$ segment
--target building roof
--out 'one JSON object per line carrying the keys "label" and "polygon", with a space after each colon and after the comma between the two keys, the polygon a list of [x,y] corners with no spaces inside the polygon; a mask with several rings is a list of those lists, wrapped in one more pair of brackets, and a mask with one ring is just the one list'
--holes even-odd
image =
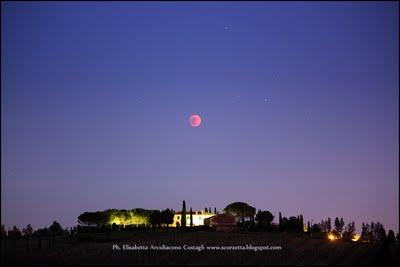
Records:
{"label": "building roof", "polygon": [[235,216],[228,214],[219,214],[217,215],[216,215],[206,219],[204,220],[211,221],[209,222],[213,225],[236,225],[236,220]]}
{"label": "building roof", "polygon": [[[193,215],[199,214],[204,215],[215,215],[215,213],[211,212],[206,212],[202,210],[198,211],[192,211]],[[176,215],[181,214],[182,214],[182,211],[178,211],[173,213]],[[190,210],[188,211],[187,209],[186,214],[186,215],[190,215]]]}

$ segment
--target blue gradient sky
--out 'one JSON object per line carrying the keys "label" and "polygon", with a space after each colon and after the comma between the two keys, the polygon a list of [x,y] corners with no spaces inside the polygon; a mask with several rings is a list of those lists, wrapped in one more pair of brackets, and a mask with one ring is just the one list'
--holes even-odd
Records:
{"label": "blue gradient sky", "polygon": [[[355,219],[358,232],[361,222],[379,221],[397,232],[399,219],[398,190],[399,116],[398,3],[216,3],[63,3],[3,3],[2,8],[1,112],[2,222],[7,226],[32,224],[34,228],[47,226],[56,219],[64,226],[74,225],[79,213],[110,208],[180,208],[183,198],[193,210],[216,206],[220,210],[232,201],[245,201],[259,209],[269,209],[277,218],[279,210],[286,216],[304,214],[305,220],[319,221],[328,217],[343,216],[346,222]],[[191,128],[187,120],[195,112],[204,118],[201,127]]]}

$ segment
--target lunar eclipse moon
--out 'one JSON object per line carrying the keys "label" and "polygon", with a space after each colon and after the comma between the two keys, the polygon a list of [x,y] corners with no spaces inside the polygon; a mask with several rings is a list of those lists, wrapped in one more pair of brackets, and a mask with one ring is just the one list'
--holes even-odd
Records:
{"label": "lunar eclipse moon", "polygon": [[189,124],[190,122],[191,127],[197,127],[201,125],[202,120],[200,116],[196,114],[192,115],[191,115],[189,119]]}

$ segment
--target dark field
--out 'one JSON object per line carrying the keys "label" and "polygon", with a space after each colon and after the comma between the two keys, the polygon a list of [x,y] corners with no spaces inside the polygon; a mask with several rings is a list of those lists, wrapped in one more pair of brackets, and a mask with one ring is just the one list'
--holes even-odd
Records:
{"label": "dark field", "polygon": [[[393,245],[387,250],[383,250],[373,244],[353,242],[329,241],[324,239],[310,237],[303,234],[252,232],[225,233],[204,231],[194,232],[171,231],[146,231],[81,234],[73,238],[67,237],[42,238],[40,249],[38,239],[24,240],[16,240],[15,245],[13,240],[2,240],[1,262],[11,264],[66,264],[70,265],[83,264],[118,264],[163,265],[167,264],[184,265],[226,265],[267,265],[271,264],[288,265],[351,265],[365,265],[386,262],[399,262],[398,246]],[[231,250],[227,251],[215,251],[207,250],[203,251],[171,250],[112,250],[116,243],[122,248],[123,244],[142,246],[160,245],[173,246],[193,245],[198,246],[202,245],[207,246],[216,245],[223,246],[248,245],[257,246],[280,246],[282,250],[246,251]]]}

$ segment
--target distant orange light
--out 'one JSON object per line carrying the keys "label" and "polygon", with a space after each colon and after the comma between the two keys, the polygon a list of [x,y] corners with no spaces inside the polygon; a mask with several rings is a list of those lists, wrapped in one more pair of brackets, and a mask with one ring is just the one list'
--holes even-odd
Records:
{"label": "distant orange light", "polygon": [[337,238],[334,234],[330,233],[329,235],[328,233],[328,239],[331,241],[333,241],[337,239]]}

